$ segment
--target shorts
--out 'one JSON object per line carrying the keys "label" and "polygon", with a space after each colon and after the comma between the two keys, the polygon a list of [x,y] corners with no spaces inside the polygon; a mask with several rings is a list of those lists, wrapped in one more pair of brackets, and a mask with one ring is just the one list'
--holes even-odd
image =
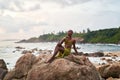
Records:
{"label": "shorts", "polygon": [[58,58],[62,58],[69,55],[71,53],[71,49],[69,48],[65,48],[63,53],[61,52],[59,52],[57,56]]}

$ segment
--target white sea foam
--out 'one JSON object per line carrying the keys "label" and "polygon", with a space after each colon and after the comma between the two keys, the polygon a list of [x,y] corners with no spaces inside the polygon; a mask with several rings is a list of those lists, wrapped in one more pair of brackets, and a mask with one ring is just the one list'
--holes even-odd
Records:
{"label": "white sea foam", "polygon": [[[8,68],[11,69],[13,68],[15,64],[19,57],[23,55],[23,54],[20,53],[24,50],[29,50],[35,48],[45,50],[54,50],[54,48],[57,43],[55,42],[45,42],[41,43],[43,42],[39,43],[13,43],[16,41],[1,41],[0,44],[0,59],[4,59],[7,64]],[[88,53],[101,51],[102,52],[107,52],[116,51],[120,51],[120,46],[115,44],[77,44],[76,46],[81,49],[78,49],[79,53],[80,52]],[[89,58],[90,60],[91,61],[95,63],[100,62],[100,58],[96,58],[91,57]],[[15,47],[16,47],[19,46],[26,48],[25,49],[18,51],[17,52]],[[36,52],[33,54],[38,55],[38,53]],[[13,52],[14,51],[16,52]]]}

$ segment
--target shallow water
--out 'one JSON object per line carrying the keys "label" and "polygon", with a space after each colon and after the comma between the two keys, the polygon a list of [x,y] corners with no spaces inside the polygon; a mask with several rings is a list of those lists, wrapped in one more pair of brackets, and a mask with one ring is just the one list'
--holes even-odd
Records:
{"label": "shallow water", "polygon": [[[17,41],[0,41],[0,59],[4,59],[7,64],[7,66],[9,69],[13,69],[16,62],[20,56],[22,56],[21,52],[24,50],[29,50],[35,48],[44,50],[48,49],[46,50],[54,50],[54,48],[57,43],[55,42],[49,42],[33,43],[13,43]],[[76,44],[77,47],[81,49],[78,49],[79,53],[80,52],[88,53],[101,51],[102,52],[120,51],[120,45],[112,44]],[[96,63],[100,63],[100,58],[92,57],[89,58],[91,62]],[[20,51],[17,51],[16,50],[15,46],[16,47],[19,46],[26,48]],[[33,53],[36,55],[37,55],[37,53]],[[16,52],[15,53],[12,51],[16,51]]]}

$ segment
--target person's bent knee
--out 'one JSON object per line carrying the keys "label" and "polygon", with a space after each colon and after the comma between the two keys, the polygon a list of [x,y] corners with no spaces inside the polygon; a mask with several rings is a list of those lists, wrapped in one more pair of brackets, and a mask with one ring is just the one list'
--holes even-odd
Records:
{"label": "person's bent knee", "polygon": [[59,47],[63,46],[59,43],[56,45]]}

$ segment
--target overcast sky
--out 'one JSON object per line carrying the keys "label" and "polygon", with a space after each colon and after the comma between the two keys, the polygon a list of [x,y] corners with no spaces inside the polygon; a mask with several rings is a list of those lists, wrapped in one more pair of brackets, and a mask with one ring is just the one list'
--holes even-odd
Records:
{"label": "overcast sky", "polygon": [[109,28],[119,27],[120,25],[120,0],[0,0],[0,39],[26,39],[35,36],[37,37],[42,34],[46,33],[62,31],[66,31],[70,29],[73,29],[73,31],[77,31],[78,32],[83,31],[83,29],[91,28],[89,29],[91,30],[95,30]]}

